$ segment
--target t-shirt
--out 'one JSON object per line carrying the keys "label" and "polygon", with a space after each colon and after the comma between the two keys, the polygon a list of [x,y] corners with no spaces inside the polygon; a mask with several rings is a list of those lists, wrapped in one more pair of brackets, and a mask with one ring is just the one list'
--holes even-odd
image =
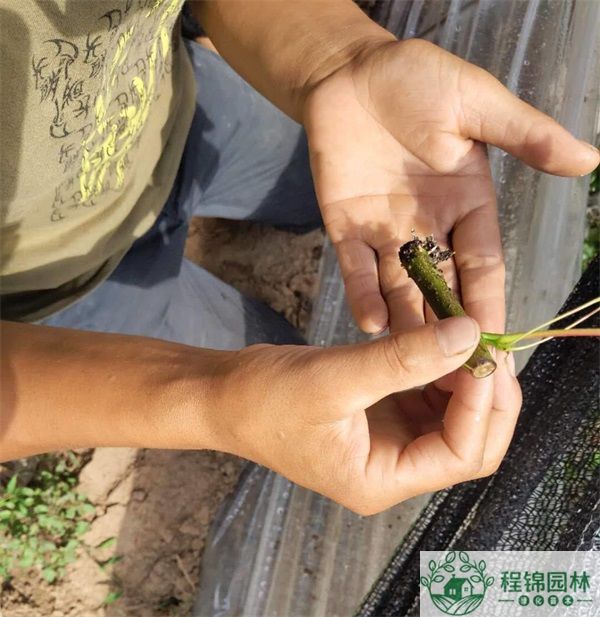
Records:
{"label": "t-shirt", "polygon": [[178,19],[183,0],[0,0],[0,212],[1,252],[0,279],[2,319],[37,320],[75,301],[107,277],[134,242],[152,226],[165,202],[176,175],[195,107],[195,85],[190,59],[181,40]]}

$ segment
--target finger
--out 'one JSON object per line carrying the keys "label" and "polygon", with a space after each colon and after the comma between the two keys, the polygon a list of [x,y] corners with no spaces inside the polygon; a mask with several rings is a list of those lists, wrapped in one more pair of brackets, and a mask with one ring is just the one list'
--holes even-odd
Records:
{"label": "finger", "polygon": [[[432,384],[428,384],[423,388],[413,389],[393,394],[388,398],[394,401],[394,417],[397,421],[402,418],[411,429],[415,438],[425,433],[435,430],[441,430],[441,425],[450,395],[441,391]],[[371,423],[371,409],[366,414]]]}
{"label": "finger", "polygon": [[458,371],[456,375],[456,390],[449,400],[445,416],[442,430],[429,433],[418,438],[407,446],[399,456],[396,471],[396,482],[398,494],[405,498],[426,492],[440,489],[459,482],[474,478],[479,474],[482,468],[493,394],[493,379],[474,379],[465,371]]}
{"label": "finger", "polygon": [[482,467],[479,477],[487,476],[495,472],[505,455],[512,439],[522,403],[522,397],[520,387],[514,372],[514,359],[511,354],[502,353],[498,353],[497,362],[498,366],[494,374],[494,392]]}
{"label": "finger", "polygon": [[462,303],[466,313],[478,321],[482,331],[503,332],[505,316],[505,270],[496,208],[494,203],[489,203],[469,211],[457,222],[452,237],[455,259],[459,280]]}
{"label": "finger", "polygon": [[401,241],[378,251],[381,289],[388,307],[390,331],[395,333],[412,329],[424,324],[424,319],[422,295],[417,286],[410,279],[401,264],[398,255],[398,249]]}
{"label": "finger", "polygon": [[454,382],[455,372],[454,372],[447,375],[443,376],[439,379],[435,381],[435,386],[443,392],[450,393],[454,390]]}
{"label": "finger", "polygon": [[335,246],[350,308],[358,326],[366,333],[380,333],[388,324],[388,310],[380,290],[377,261],[375,252],[365,243],[358,239],[347,239],[337,242]]}
{"label": "finger", "polygon": [[392,335],[362,344],[326,349],[312,358],[318,365],[314,368],[328,386],[333,381],[339,384],[335,399],[337,410],[343,409],[344,416],[366,408],[390,394],[429,383],[461,366],[471,355],[479,339],[479,330],[475,321],[468,317],[455,317],[424,326],[411,331]]}
{"label": "finger", "polygon": [[462,72],[463,81],[460,87],[463,94],[463,134],[470,138],[500,147],[535,168],[553,174],[567,176],[575,176],[590,173],[600,162],[600,154],[596,148],[577,139],[551,118],[515,96],[488,72],[473,65],[467,65],[468,69]]}
{"label": "finger", "polygon": [[[452,258],[437,264],[437,268],[441,270],[446,281],[449,287],[453,292],[456,297],[460,299],[460,291],[458,281],[458,276],[455,263],[453,258]],[[438,319],[425,298],[423,298],[423,301],[425,317],[426,322],[436,321]],[[440,243],[441,248],[447,248],[442,245]]]}

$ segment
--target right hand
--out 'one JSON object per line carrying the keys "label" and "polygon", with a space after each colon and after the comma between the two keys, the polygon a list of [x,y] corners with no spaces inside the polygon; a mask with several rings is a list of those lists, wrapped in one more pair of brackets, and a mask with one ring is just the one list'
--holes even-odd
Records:
{"label": "right hand", "polygon": [[437,389],[431,382],[458,369],[470,357],[480,337],[477,323],[468,317],[452,318],[362,344],[331,348],[255,345],[238,352],[224,354],[214,370],[213,408],[219,411],[211,415],[217,448],[240,455],[277,471],[293,481],[325,495],[362,515],[377,513],[407,498],[492,473],[502,460],[511,439],[521,403],[518,381],[510,374],[508,357],[497,358],[498,368],[492,377],[476,380],[465,369],[455,372],[452,395]]}

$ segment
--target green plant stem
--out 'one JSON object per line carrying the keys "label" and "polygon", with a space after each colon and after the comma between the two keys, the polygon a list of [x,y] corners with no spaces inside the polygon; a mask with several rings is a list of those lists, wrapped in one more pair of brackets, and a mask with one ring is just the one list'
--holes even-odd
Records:
{"label": "green plant stem", "polygon": [[[511,333],[511,335],[522,340],[551,337],[553,338],[572,337],[581,337],[600,336],[600,328],[580,328],[578,329],[562,329],[537,331],[529,333]],[[487,333],[482,333],[482,337],[487,341],[496,337],[502,339],[506,335]]]}
{"label": "green plant stem", "polygon": [[[592,316],[600,311],[600,307],[596,308],[567,326],[567,328],[551,330],[544,330],[545,327],[562,320],[596,304],[600,303],[600,297],[585,303],[544,323],[537,326],[526,332],[510,333],[491,333],[483,332],[481,336],[487,344],[504,351],[518,351],[527,349],[549,341],[556,337],[595,336],[600,336],[600,329],[596,328],[582,328],[574,330],[577,325],[586,321]],[[525,345],[520,346],[516,345],[522,340],[531,339],[533,338],[541,338],[541,340]]]}
{"label": "green plant stem", "polygon": [[[417,238],[401,246],[399,253],[400,261],[411,279],[415,282],[436,315],[440,319],[456,316],[462,316],[466,314],[458,299],[448,286],[443,276],[421,240]],[[473,354],[464,365],[476,378],[483,378],[493,373],[496,368],[496,364],[485,343],[483,338]]]}

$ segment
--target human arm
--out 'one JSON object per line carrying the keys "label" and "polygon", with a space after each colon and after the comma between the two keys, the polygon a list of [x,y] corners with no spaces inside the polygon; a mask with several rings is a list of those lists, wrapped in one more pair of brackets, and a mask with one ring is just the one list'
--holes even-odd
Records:
{"label": "human arm", "polygon": [[[170,448],[208,448],[230,452],[270,467],[294,481],[322,493],[363,514],[375,513],[411,496],[491,473],[499,465],[511,438],[520,405],[519,387],[506,362],[501,362],[493,379],[474,380],[465,370],[456,372],[457,388],[451,396],[429,385],[423,390],[415,389],[457,369],[470,355],[479,338],[478,326],[469,318],[456,318],[363,344],[327,349],[304,346],[257,345],[235,352],[199,349],[152,339],[3,322],[0,350],[2,355],[2,393],[0,421],[0,461],[53,450],[78,447],[119,446]],[[493,389],[505,391],[499,407]]]}
{"label": "human arm", "polygon": [[483,142],[499,146],[538,169],[561,175],[588,174],[598,163],[598,153],[569,134],[549,117],[516,98],[488,73],[423,40],[399,41],[364,16],[350,0],[256,2],[225,0],[192,3],[195,13],[225,59],[263,94],[306,127],[311,153],[311,165],[325,225],[337,251],[350,304],[358,324],[367,332],[376,332],[389,325],[393,331],[422,323],[426,317],[421,296],[400,267],[396,249],[410,237],[411,228],[421,235],[433,233],[439,242],[455,248],[458,259],[445,265],[446,273],[462,293],[464,306],[485,330],[500,331],[504,328],[504,267],[493,185]]}
{"label": "human arm", "polygon": [[144,337],[89,332],[3,321],[0,330],[1,377],[0,460],[7,460],[55,450],[83,447],[118,446],[161,448],[209,448],[212,442],[208,415],[211,374],[224,352],[203,350]]}

